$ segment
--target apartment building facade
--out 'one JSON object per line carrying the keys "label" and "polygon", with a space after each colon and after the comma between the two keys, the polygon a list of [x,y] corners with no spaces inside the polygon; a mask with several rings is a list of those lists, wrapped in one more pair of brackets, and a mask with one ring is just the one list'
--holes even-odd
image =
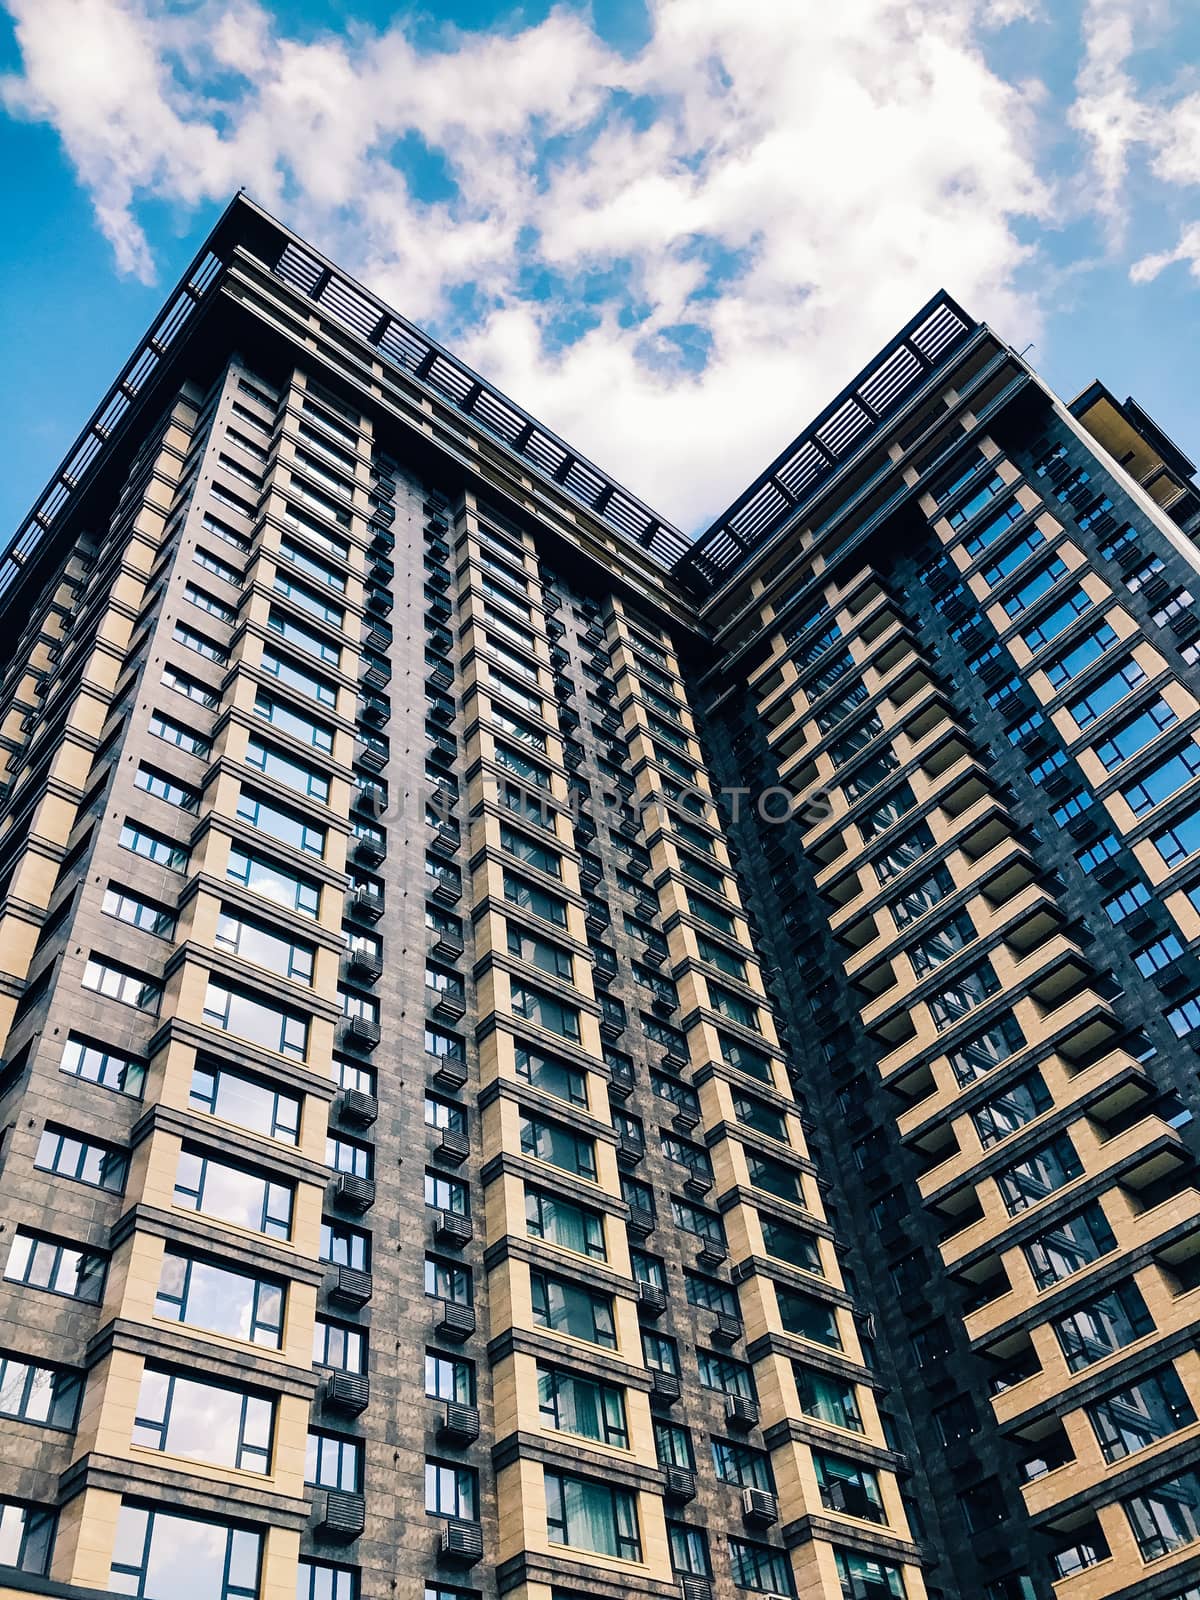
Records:
{"label": "apartment building facade", "polygon": [[1067,409],[990,330],[940,294],[696,544],[243,196],[234,201],[0,564],[6,662],[0,697],[0,1026],[0,1593],[161,1600],[730,1600],[750,1593],[818,1600],[1195,1600],[1200,1580],[1195,1047],[1200,1021],[1200,756],[1191,464],[1138,407],[1095,385]]}

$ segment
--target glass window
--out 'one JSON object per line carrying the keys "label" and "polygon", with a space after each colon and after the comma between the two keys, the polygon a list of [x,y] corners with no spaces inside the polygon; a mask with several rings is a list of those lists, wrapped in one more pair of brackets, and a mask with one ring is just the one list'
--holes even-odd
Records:
{"label": "glass window", "polygon": [[586,1076],[582,1071],[518,1043],[515,1050],[515,1068],[517,1075],[533,1086],[577,1106],[587,1107]]}
{"label": "glass window", "polygon": [[82,982],[84,988],[139,1009],[156,1013],[161,999],[161,987],[138,972],[93,954],[86,962]]}
{"label": "glass window", "polygon": [[1143,1560],[1148,1562],[1196,1541],[1200,1536],[1200,1473],[1189,1470],[1122,1502]]}
{"label": "glass window", "polygon": [[861,1433],[864,1428],[853,1384],[792,1362],[792,1368],[796,1384],[800,1411],[825,1423]]}
{"label": "glass window", "polygon": [[506,900],[529,911],[556,926],[567,927],[567,910],[565,901],[506,871],[503,875],[503,890]]}
{"label": "glass window", "polygon": [[92,1303],[98,1303],[102,1292],[106,1263],[105,1257],[98,1252],[18,1228],[13,1235],[4,1272],[5,1280]]}
{"label": "glass window", "polygon": [[269,1348],[280,1349],[282,1344],[285,1284],[277,1279],[255,1276],[221,1266],[168,1247],[165,1253],[155,1308],[156,1316]]}
{"label": "glass window", "polygon": [[901,1569],[892,1564],[874,1559],[855,1552],[835,1549],[834,1554],[843,1600],[854,1600],[860,1595],[878,1596],[880,1600],[885,1596],[904,1600],[905,1590]]}
{"label": "glass window", "polygon": [[335,707],[337,698],[337,687],[333,682],[309,670],[291,658],[270,647],[264,647],[261,660],[263,670],[275,677],[283,684],[307,696],[323,706]]}
{"label": "glass window", "polygon": [[729,1549],[733,1580],[736,1586],[762,1592],[790,1595],[794,1592],[791,1568],[784,1552],[738,1539],[729,1538]]}
{"label": "glass window", "polygon": [[292,1184],[275,1181],[258,1171],[209,1156],[185,1146],[180,1154],[174,1190],[174,1203],[182,1209],[193,1211],[280,1239],[290,1239],[294,1190]]}
{"label": "glass window", "polygon": [[363,1441],[310,1428],[307,1439],[305,1485],[349,1493],[360,1493],[362,1483]]}
{"label": "glass window", "polygon": [[360,1592],[358,1571],[354,1568],[305,1559],[301,1559],[298,1565],[297,1600],[359,1600]]}
{"label": "glass window", "polygon": [[178,871],[185,870],[188,858],[188,851],[176,842],[142,827],[128,818],[122,828],[119,840],[120,847],[154,862]]}
{"label": "glass window", "polygon": [[538,1270],[531,1270],[530,1280],[534,1324],[610,1349],[615,1349],[617,1345],[611,1297],[580,1285],[553,1278]]}
{"label": "glass window", "polygon": [[243,885],[255,893],[288,909],[314,918],[318,916],[320,908],[321,886],[317,881],[294,871],[266,857],[258,855],[235,845],[230,848],[226,872],[228,878]]}
{"label": "glass window", "polygon": [[527,1231],[530,1236],[599,1260],[606,1260],[603,1216],[564,1198],[550,1195],[527,1187],[525,1191]]}
{"label": "glass window", "polygon": [[535,966],[540,970],[569,983],[574,981],[573,955],[570,951],[527,931],[510,921],[507,925],[507,947],[510,954]]}
{"label": "glass window", "polygon": [[243,991],[224,986],[209,976],[202,1018],[207,1024],[269,1050],[303,1060],[308,1055],[308,1019],[299,1013],[261,1001]]}
{"label": "glass window", "polygon": [[357,1375],[367,1373],[367,1333],[357,1326],[318,1316],[314,1323],[313,1364]]}
{"label": "glass window", "polygon": [[711,1576],[711,1564],[709,1554],[707,1536],[703,1529],[668,1521],[667,1528],[672,1567],[674,1572],[681,1575],[691,1574],[706,1577]]}
{"label": "glass window", "polygon": [[215,941],[218,946],[232,951],[248,962],[265,968],[283,977],[308,984],[312,982],[316,947],[308,942],[291,938],[256,920],[246,917],[231,906],[223,905],[219,914]]}
{"label": "glass window", "polygon": [[1188,744],[1142,775],[1139,781],[1119,791],[1135,816],[1140,816],[1169,798],[1200,772],[1200,746]]}
{"label": "glass window", "polygon": [[343,1222],[323,1219],[321,1229],[320,1259],[329,1263],[346,1266],[358,1271],[369,1272],[371,1268],[371,1235],[364,1230]]}
{"label": "glass window", "polygon": [[200,1600],[255,1600],[259,1592],[262,1536],[257,1532],[223,1523],[150,1508],[124,1501],[119,1511],[109,1584],[112,1593],[139,1596],[146,1600],[178,1600],[184,1595]]}
{"label": "glass window", "polygon": [[1001,1196],[1009,1215],[1015,1215],[1038,1202],[1081,1175],[1083,1168],[1068,1135],[1063,1133],[1056,1136],[1039,1149],[998,1174],[996,1180]]}
{"label": "glass window", "polygon": [[876,1523],[886,1522],[886,1517],[876,1473],[854,1461],[822,1451],[813,1450],[813,1461],[822,1505],[827,1509]]}
{"label": "glass window", "polygon": [[1137,1284],[1132,1280],[1126,1280],[1095,1299],[1051,1322],[1070,1372],[1078,1372],[1154,1330],[1154,1323]]}
{"label": "glass window", "polygon": [[596,1168],[594,1142],[591,1138],[575,1132],[567,1127],[522,1113],[520,1119],[521,1153],[531,1156],[591,1181],[596,1181]]}
{"label": "glass window", "polygon": [[546,1469],[545,1474],[548,1537],[551,1543],[632,1562],[640,1562],[642,1558],[635,1495],[630,1491],[592,1480],[579,1478]]}
{"label": "glass window", "polygon": [[432,1298],[456,1304],[469,1305],[473,1304],[473,1283],[470,1269],[455,1262],[427,1255],[425,1259],[425,1294]]}
{"label": "glass window", "polygon": [[299,1141],[301,1097],[231,1068],[200,1060],[193,1069],[189,1100],[192,1107],[222,1120],[292,1145]]}
{"label": "glass window", "polygon": [[341,658],[341,648],[311,630],[298,620],[272,606],[268,614],[268,626],[282,638],[307,654],[328,665],[339,667]]}
{"label": "glass window", "polygon": [[35,1160],[36,1168],[86,1184],[119,1193],[123,1192],[128,1166],[128,1157],[124,1151],[86,1139],[70,1130],[47,1124],[41,1136]]}
{"label": "glass window", "polygon": [[103,913],[162,938],[172,938],[175,930],[175,916],[169,908],[158,902],[142,897],[114,884],[110,883],[105,893],[102,905]]}
{"label": "glass window", "polygon": [[277,730],[323,753],[330,753],[333,748],[333,729],[329,725],[306,716],[289,704],[260,688],[256,694],[254,707],[256,714],[272,725]]}
{"label": "glass window", "polygon": [[629,1449],[629,1437],[622,1389],[612,1384],[591,1379],[539,1362],[538,1367],[539,1404],[543,1425],[554,1430],[573,1434],[623,1449]]}
{"label": "glass window", "polygon": [[321,803],[327,803],[331,785],[328,776],[254,736],[248,740],[245,760],[248,765],[262,772],[265,776]]}
{"label": "glass window", "polygon": [[275,1405],[270,1398],[147,1364],[143,1371],[132,1436],[133,1444],[213,1465],[266,1474],[270,1472]]}
{"label": "glass window", "polygon": [[703,1349],[697,1349],[697,1358],[700,1381],[703,1387],[723,1393],[749,1399],[756,1398],[749,1366],[733,1358]]}
{"label": "glass window", "polygon": [[425,1463],[425,1509],[428,1514],[468,1520],[478,1520],[478,1485],[476,1469],[451,1463],[427,1459]]}
{"label": "glass window", "polygon": [[1051,1230],[1022,1247],[1038,1290],[1047,1288],[1116,1248],[1116,1239],[1098,1202],[1092,1202],[1081,1211],[1059,1223]]}
{"label": "glass window", "polygon": [[971,1113],[974,1124],[982,1145],[986,1149],[1033,1120],[1051,1106],[1052,1099],[1039,1071],[1035,1069],[1006,1090]]}
{"label": "glass window", "polygon": [[742,1487],[750,1487],[773,1493],[775,1486],[768,1453],[741,1443],[714,1438],[712,1442],[713,1459],[718,1478],[724,1482]]}
{"label": "glass window", "polygon": [[801,1291],[788,1290],[777,1284],[776,1291],[781,1320],[784,1331],[837,1350],[843,1347],[835,1310],[833,1306]]}
{"label": "glass window", "polygon": [[442,1352],[427,1350],[425,1356],[425,1393],[427,1397],[470,1406],[475,1403],[475,1370],[472,1362],[463,1358],[447,1356]]}
{"label": "glass window", "polygon": [[0,1416],[65,1430],[74,1429],[83,1380],[78,1373],[33,1363],[18,1356],[0,1352]]}
{"label": "glass window", "polygon": [[139,789],[181,809],[195,810],[199,802],[199,794],[193,789],[181,783],[160,769],[144,764],[140,764],[135,779],[135,785]]}
{"label": "glass window", "polygon": [[1145,1448],[1196,1421],[1196,1413],[1174,1368],[1170,1364],[1130,1385],[1086,1406],[1088,1416],[1106,1461],[1114,1462]]}

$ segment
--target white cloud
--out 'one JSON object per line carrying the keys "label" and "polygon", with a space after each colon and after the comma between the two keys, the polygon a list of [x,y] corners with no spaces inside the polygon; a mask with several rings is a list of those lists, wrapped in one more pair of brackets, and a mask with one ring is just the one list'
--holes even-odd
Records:
{"label": "white cloud", "polygon": [[[982,31],[1034,14],[1024,0],[650,0],[650,43],[628,59],[608,48],[579,11],[563,7],[522,33],[444,34],[437,47],[418,47],[402,26],[301,39],[253,0],[206,0],[182,8],[149,0],[11,0],[24,69],[1,86],[9,111],[54,125],[122,270],[149,279],[154,267],[138,209],[149,199],[195,206],[223,200],[239,183],[414,318],[425,321],[520,401],[670,516],[688,525],[716,512],[940,283],[1023,342],[1038,333],[1036,303],[1016,287],[1030,256],[1019,229],[1051,208],[1034,159],[1038,90],[1002,81],[982,55]],[[458,193],[428,204],[393,156],[397,141],[416,134],[439,156]],[[561,348],[561,318],[587,301],[594,323]],[[687,366],[673,332],[682,324],[708,354],[701,371]],[[548,272],[549,291],[531,297],[523,274]]]}

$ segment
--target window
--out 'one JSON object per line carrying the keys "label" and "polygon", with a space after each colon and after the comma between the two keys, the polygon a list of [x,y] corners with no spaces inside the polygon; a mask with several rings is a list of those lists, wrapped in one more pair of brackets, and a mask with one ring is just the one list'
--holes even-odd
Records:
{"label": "window", "polygon": [[467,1126],[466,1112],[463,1107],[427,1094],[424,1103],[424,1123],[428,1126],[459,1133],[465,1133]]}
{"label": "window", "polygon": [[1095,746],[1095,752],[1106,770],[1110,771],[1136,755],[1162,731],[1178,720],[1176,714],[1162,697],[1156,697],[1136,717],[1132,718]]}
{"label": "window", "polygon": [[869,1595],[874,1600],[883,1600],[884,1596],[904,1600],[905,1590],[901,1570],[893,1564],[877,1560],[856,1552],[834,1549],[834,1559],[844,1600],[855,1600],[858,1595]]}
{"label": "window", "polygon": [[644,1364],[650,1370],[678,1377],[680,1373],[677,1343],[672,1337],[643,1328],[641,1335],[641,1340]]}
{"label": "window", "polygon": [[530,1236],[599,1260],[606,1260],[603,1216],[560,1197],[555,1197],[527,1186],[525,1192],[527,1231]]}
{"label": "window", "polygon": [[586,1075],[582,1071],[519,1043],[515,1047],[515,1068],[517,1075],[533,1086],[577,1106],[587,1107]]}
{"label": "window", "polygon": [[84,988],[141,1010],[156,1013],[161,999],[161,987],[138,972],[93,954],[86,962],[82,983]]}
{"label": "window", "polygon": [[1200,1472],[1187,1471],[1122,1502],[1143,1560],[1148,1562],[1200,1539]]}
{"label": "window", "polygon": [[473,1302],[473,1283],[470,1269],[457,1263],[427,1255],[425,1259],[424,1291],[427,1296],[446,1302],[470,1306]]}
{"label": "window", "polygon": [[268,858],[248,851],[237,845],[231,845],[225,875],[232,881],[240,883],[255,893],[288,909],[314,918],[319,914],[321,889],[317,881],[281,865]]}
{"label": "window", "polygon": [[1038,550],[1045,542],[1045,534],[1035,525],[1031,525],[1023,535],[1010,545],[990,564],[983,569],[983,578],[989,588],[993,588],[1018,569],[1034,551]]}
{"label": "window", "polygon": [[531,1270],[530,1280],[534,1324],[609,1349],[615,1349],[617,1345],[611,1297],[577,1284],[551,1277],[539,1270]]}
{"label": "window", "polygon": [[796,1361],[792,1365],[800,1409],[803,1413],[828,1424],[861,1433],[864,1428],[853,1385],[845,1381],[803,1366]]}
{"label": "window", "polygon": [[283,977],[308,984],[312,982],[316,947],[308,942],[290,938],[276,931],[264,923],[243,916],[232,907],[223,905],[219,914],[215,944],[240,955],[246,961],[265,968]]}
{"label": "window", "polygon": [[347,588],[345,575],[314,555],[294,539],[286,535],[280,541],[280,556],[290,562],[306,574],[338,592],[343,594]]}
{"label": "window", "polygon": [[297,582],[282,570],[276,569],[274,581],[274,590],[312,617],[336,629],[341,629],[345,619],[344,608],[327,600],[320,594]]}
{"label": "window", "polygon": [[425,1393],[427,1397],[458,1404],[475,1405],[475,1371],[473,1363],[467,1359],[449,1356],[437,1351],[427,1350],[425,1356]]}
{"label": "window", "polygon": [[[168,664],[164,669],[161,680],[164,686],[168,687],[207,709],[214,709],[220,702],[220,695],[206,685]],[[155,725],[155,721],[165,721],[157,712],[150,726],[150,731],[160,737],[166,737]],[[182,744],[180,739],[172,738],[171,742]],[[203,752],[194,750],[198,754]]]}
{"label": "window", "polygon": [[226,604],[208,591],[190,582],[185,585],[184,599],[211,615],[220,622],[231,625],[236,620],[237,614],[236,608]]}
{"label": "window", "polygon": [[135,779],[135,787],[183,810],[195,810],[199,803],[199,794],[193,789],[181,783],[160,769],[142,763],[138,769]]}
{"label": "window", "polygon": [[203,1019],[207,1024],[266,1049],[302,1060],[306,1058],[308,1045],[308,1021],[302,1014],[258,1000],[245,991],[234,989],[217,982],[210,975],[204,1003]]}
{"label": "window", "polygon": [[1173,1366],[1167,1365],[1131,1385],[1085,1407],[1105,1460],[1112,1463],[1145,1448],[1196,1421],[1196,1413]]}
{"label": "window", "polygon": [[1044,669],[1052,685],[1060,687],[1075,678],[1117,642],[1119,637],[1107,622],[1101,622],[1095,626],[1067,651],[1055,660],[1048,663]]}
{"label": "window", "polygon": [[424,1196],[425,1205],[451,1214],[465,1217],[469,1215],[469,1187],[466,1183],[430,1169],[425,1169]]}
{"label": "window", "polygon": [[282,1348],[285,1283],[269,1277],[258,1277],[217,1265],[168,1247],[165,1253],[155,1308],[156,1316],[269,1348]]}
{"label": "window", "polygon": [[679,1425],[656,1418],[653,1419],[657,1461],[662,1467],[675,1466],[694,1471],[695,1464],[690,1435],[687,1429]]}
{"label": "window", "polygon": [[326,830],[309,822],[303,816],[244,788],[239,798],[237,815],[240,820],[293,848],[323,858],[326,839]]}
{"label": "window", "polygon": [[129,1160],[125,1152],[105,1144],[91,1141],[66,1129],[47,1124],[41,1136],[35,1160],[36,1168],[119,1194],[123,1192]]}
{"label": "window", "polygon": [[339,647],[315,633],[299,621],[272,607],[268,614],[268,626],[282,638],[307,654],[324,663],[336,667],[340,665],[341,651]]}
{"label": "window", "polygon": [[190,1106],[222,1120],[291,1145],[299,1143],[301,1098],[234,1069],[201,1060],[194,1066],[189,1096]]}
{"label": "window", "polygon": [[357,1326],[318,1316],[314,1323],[313,1364],[357,1375],[364,1375],[367,1370],[367,1334]]}
{"label": "window", "polygon": [[885,885],[904,871],[934,847],[934,839],[928,824],[923,820],[918,822],[908,835],[898,840],[872,861],[873,870],[881,885]]}
{"label": "window", "polygon": [[1075,701],[1068,708],[1073,719],[1080,728],[1084,728],[1109,711],[1144,680],[1146,675],[1143,669],[1135,659],[1129,658],[1122,666],[1096,682],[1086,695]]}
{"label": "window", "polygon": [[1154,1323],[1137,1284],[1132,1280],[1125,1280],[1095,1299],[1051,1322],[1069,1370],[1078,1372],[1154,1330]]}
{"label": "window", "polygon": [[822,1451],[813,1450],[813,1460],[822,1505],[827,1509],[864,1520],[879,1523],[885,1522],[886,1518],[876,1473],[854,1461]]}
{"label": "window", "polygon": [[784,1552],[731,1537],[728,1541],[733,1580],[738,1587],[775,1594],[792,1595],[794,1591],[792,1574],[788,1559]]}
{"label": "window", "polygon": [[142,827],[127,818],[119,838],[120,847],[154,862],[181,872],[187,865],[188,851],[176,842]]}
{"label": "window", "polygon": [[331,753],[333,748],[333,729],[329,725],[304,715],[288,703],[259,688],[256,694],[254,708],[256,713],[278,731],[322,753]]}
{"label": "window", "polygon": [[146,1600],[177,1600],[185,1594],[208,1600],[256,1600],[259,1590],[262,1539],[258,1532],[219,1522],[151,1508],[124,1501],[119,1511],[109,1584],[112,1593],[142,1597]]}
{"label": "window", "polygon": [[725,1236],[722,1222],[716,1214],[672,1197],[671,1202],[672,1217],[676,1226],[689,1233],[701,1238],[725,1243]]}
{"label": "window", "polygon": [[3,1274],[6,1280],[94,1304],[99,1303],[105,1274],[106,1259],[98,1252],[28,1231],[24,1228],[16,1228]]}
{"label": "window", "polygon": [[777,1284],[776,1293],[782,1326],[786,1332],[833,1349],[842,1349],[842,1341],[834,1306],[801,1291],[788,1290]]}
{"label": "window", "polygon": [[622,1389],[612,1384],[588,1378],[539,1362],[537,1367],[540,1414],[545,1427],[604,1443],[615,1448],[629,1449],[629,1437]]}
{"label": "window", "polygon": [[549,789],[551,785],[550,774],[548,770],[512,748],[497,741],[494,746],[496,764],[540,789]]}
{"label": "window", "polygon": [[550,1122],[522,1113],[520,1119],[520,1138],[522,1154],[531,1156],[591,1181],[596,1181],[596,1166],[593,1140],[562,1125]]}
{"label": "window", "polygon": [[425,1509],[427,1514],[468,1520],[478,1520],[478,1483],[475,1469],[450,1463],[427,1459],[425,1463]]}
{"label": "window", "polygon": [[535,966],[539,969],[567,982],[573,982],[573,958],[570,951],[526,931],[510,921],[507,925],[507,947],[510,954]]}
{"label": "window", "polygon": [[700,1381],[705,1388],[729,1395],[733,1395],[748,1399],[755,1399],[753,1383],[749,1367],[733,1358],[703,1349],[697,1349],[697,1358]]}
{"label": "window", "polygon": [[310,671],[292,659],[269,647],[264,647],[261,660],[263,670],[275,677],[283,684],[325,706],[336,707],[337,687],[332,681]]}
{"label": "window", "polygon": [[747,1147],[745,1152],[750,1182],[754,1187],[798,1206],[803,1206],[805,1202],[801,1174],[778,1159],[753,1152]]}
{"label": "window", "polygon": [[784,1144],[789,1143],[787,1118],[782,1111],[754,1097],[735,1089],[731,1095],[736,1121],[758,1133]]}
{"label": "window", "polygon": [[510,873],[503,872],[503,892],[506,900],[529,911],[554,925],[565,928],[567,924],[567,912],[566,903],[557,897]]}
{"label": "window", "polygon": [[111,883],[105,893],[102,905],[103,913],[162,938],[173,938],[175,927],[175,917],[171,910],[162,904],[137,895]]}
{"label": "window", "polygon": [[239,1389],[187,1376],[148,1364],[143,1370],[132,1435],[133,1444],[213,1465],[266,1474],[270,1472],[275,1405],[271,1399]]}
{"label": "window", "polygon": [[722,1059],[728,1064],[769,1086],[773,1086],[774,1078],[770,1058],[762,1051],[756,1047],[734,1039],[718,1030]]}
{"label": "window", "polygon": [[712,1442],[712,1453],[717,1476],[721,1481],[741,1487],[756,1488],[770,1493],[774,1493],[774,1482],[768,1454],[745,1444],[714,1438]]}
{"label": "window", "polygon": [[982,1146],[986,1149],[1042,1114],[1053,1102],[1039,1071],[1035,1070],[994,1098],[984,1103],[972,1113],[972,1118]]}
{"label": "window", "polygon": [[824,1270],[816,1237],[791,1224],[760,1213],[760,1221],[765,1248],[768,1254],[802,1270],[824,1276]]}
{"label": "window", "polygon": [[[302,1558],[298,1565],[297,1600],[359,1600],[359,1575],[357,1569]],[[432,1591],[426,1590],[427,1600]]]}
{"label": "window", "polygon": [[[1171,827],[1152,837],[1152,842],[1167,866],[1174,866],[1200,848],[1200,810],[1194,810],[1177,819]],[[1191,891],[1189,899],[1195,894]]]}
{"label": "window", "polygon": [[551,1543],[633,1562],[642,1560],[635,1494],[608,1484],[575,1477],[546,1469],[544,1474],[547,1511],[547,1533]]}
{"label": "window", "polygon": [[1116,1247],[1116,1242],[1103,1211],[1097,1202],[1092,1202],[1080,1212],[1056,1225],[1052,1230],[1022,1247],[1038,1290],[1044,1289],[1081,1269]]}
{"label": "window", "polygon": [[289,755],[275,746],[265,743],[256,737],[251,737],[247,743],[245,762],[271,779],[320,803],[328,802],[330,788],[329,779],[324,773]]}
{"label": "window", "polygon": [[660,1144],[664,1156],[702,1179],[708,1179],[712,1177],[711,1161],[707,1151],[700,1146],[660,1131]]}
{"label": "window", "polygon": [[966,971],[961,973],[953,984],[928,998],[929,1011],[935,1026],[939,1032],[944,1031],[980,1005],[1000,988],[1000,982],[989,959],[985,958]]}
{"label": "window", "polygon": [[324,1163],[334,1171],[350,1174],[370,1181],[374,1175],[374,1149],[370,1144],[344,1135],[327,1134]]}
{"label": "window", "polygon": [[[0,1352],[0,1416],[68,1431],[74,1429],[82,1388],[82,1377],[74,1372],[35,1364],[18,1356]],[[5,1563],[0,1554],[0,1565]]]}
{"label": "window", "polygon": [[1139,881],[1117,895],[1102,902],[1104,911],[1114,925],[1118,925],[1127,918],[1139,907],[1149,902],[1150,898],[1149,889]]}
{"label": "window", "polygon": [[292,1184],[278,1182],[255,1170],[212,1157],[185,1146],[180,1154],[174,1190],[174,1203],[182,1209],[193,1211],[278,1239],[290,1239],[294,1191]]}
{"label": "window", "polygon": [[343,1222],[323,1219],[321,1229],[320,1259],[331,1264],[346,1266],[358,1271],[369,1272],[371,1268],[371,1235],[364,1230]]}
{"label": "window", "polygon": [[1013,618],[1019,615],[1049,591],[1053,586],[1067,571],[1066,564],[1056,555],[1046,562],[1003,601],[1003,607],[1008,617]]}
{"label": "window", "polygon": [[1030,626],[1021,636],[1027,648],[1032,652],[1037,652],[1066,629],[1075,618],[1095,604],[1082,587],[1076,587],[1052,610],[1042,616],[1036,624]]}
{"label": "window", "polygon": [[1200,772],[1200,746],[1188,744],[1142,775],[1139,781],[1120,791],[1122,797],[1136,816],[1140,816],[1167,799]]}
{"label": "window", "polygon": [[667,1529],[672,1568],[676,1574],[709,1577],[712,1573],[707,1537],[703,1529],[679,1523],[667,1522]]}
{"label": "window", "polygon": [[1081,1175],[1083,1167],[1067,1134],[1062,1133],[1011,1167],[997,1174],[996,1182],[1009,1216],[1015,1215],[1038,1202]]}
{"label": "window", "polygon": [[307,1438],[305,1477],[306,1486],[356,1494],[361,1491],[362,1477],[363,1445],[361,1441],[336,1434],[310,1429]]}

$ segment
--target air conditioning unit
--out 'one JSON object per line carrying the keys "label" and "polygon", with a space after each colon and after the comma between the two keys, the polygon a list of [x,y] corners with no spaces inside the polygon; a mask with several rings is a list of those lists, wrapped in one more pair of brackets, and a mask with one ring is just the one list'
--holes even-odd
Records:
{"label": "air conditioning unit", "polygon": [[677,1466],[667,1466],[665,1470],[664,1497],[677,1503],[687,1503],[696,1497],[696,1482],[695,1473],[690,1469]]}
{"label": "air conditioning unit", "polygon": [[365,1501],[363,1495],[344,1491],[326,1490],[314,1494],[313,1509],[314,1530],[324,1538],[344,1543],[357,1539],[363,1532],[365,1525]]}
{"label": "air conditioning unit", "polygon": [[474,1307],[450,1302],[442,1302],[440,1315],[437,1324],[437,1330],[442,1337],[452,1342],[460,1343],[475,1333],[476,1319]]}
{"label": "air conditioning unit", "polygon": [[707,1578],[685,1574],[680,1581],[682,1600],[713,1600],[714,1593],[711,1582]]}
{"label": "air conditioning unit", "polygon": [[435,1216],[434,1232],[437,1242],[457,1248],[461,1248],[473,1238],[473,1228],[470,1218],[444,1211],[436,1211]]}
{"label": "air conditioning unit", "polygon": [[478,1522],[450,1519],[444,1523],[441,1531],[439,1554],[441,1559],[448,1563],[464,1567],[473,1565],[482,1558],[483,1550],[482,1528]]}
{"label": "air conditioning unit", "polygon": [[335,1103],[336,1114],[342,1123],[359,1128],[368,1128],[376,1121],[378,1113],[378,1102],[374,1096],[364,1091],[352,1089],[346,1089],[341,1092]]}
{"label": "air conditioning unit", "polygon": [[330,1301],[339,1305],[352,1309],[358,1309],[367,1304],[371,1297],[372,1289],[372,1279],[369,1273],[342,1265],[335,1268],[335,1276],[328,1292]]}
{"label": "air conditioning unit", "polygon": [[679,1378],[673,1374],[661,1371],[655,1371],[651,1373],[652,1380],[651,1399],[653,1403],[671,1405],[680,1398],[681,1386]]}
{"label": "air conditioning unit", "polygon": [[438,1428],[438,1439],[459,1445],[466,1445],[478,1439],[480,1431],[480,1416],[477,1406],[447,1401],[445,1406],[444,1416]]}
{"label": "air conditioning unit", "polygon": [[635,1206],[630,1208],[630,1213],[626,1223],[627,1232],[638,1238],[645,1238],[654,1230],[655,1222],[654,1213],[644,1208]]}
{"label": "air conditioning unit", "polygon": [[361,1413],[369,1402],[369,1380],[367,1376],[338,1371],[329,1373],[325,1378],[322,1395],[322,1403],[325,1408],[353,1416]]}
{"label": "air conditioning unit", "polygon": [[711,1333],[712,1342],[720,1346],[729,1347],[738,1341],[742,1335],[742,1324],[738,1318],[722,1312],[717,1317]]}
{"label": "air conditioning unit", "polygon": [[759,1527],[769,1527],[778,1520],[778,1508],[775,1496],[768,1491],[754,1487],[747,1487],[743,1489],[742,1504],[743,1521]]}
{"label": "air conditioning unit", "polygon": [[759,1409],[756,1401],[745,1396],[731,1394],[726,1396],[725,1409],[727,1425],[740,1430],[748,1430],[756,1426],[759,1420]]}
{"label": "air conditioning unit", "polygon": [[660,1286],[651,1282],[639,1281],[637,1286],[638,1290],[638,1310],[650,1317],[657,1317],[665,1310],[667,1301],[666,1291]]}
{"label": "air conditioning unit", "polygon": [[468,1158],[470,1148],[468,1136],[462,1132],[446,1129],[441,1131],[441,1137],[438,1143],[433,1149],[432,1154],[435,1159],[447,1165],[458,1167]]}
{"label": "air conditioning unit", "polygon": [[335,1202],[350,1211],[361,1214],[367,1210],[375,1203],[375,1186],[374,1182],[354,1174],[341,1172],[334,1175],[334,1196]]}

